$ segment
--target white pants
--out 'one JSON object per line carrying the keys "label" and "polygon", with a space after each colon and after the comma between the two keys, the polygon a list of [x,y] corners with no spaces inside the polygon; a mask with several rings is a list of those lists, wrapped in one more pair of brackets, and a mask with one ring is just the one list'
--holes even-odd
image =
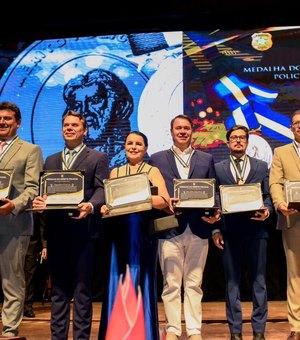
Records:
{"label": "white pants", "polygon": [[166,328],[167,332],[173,332],[178,336],[182,335],[181,322],[181,288],[183,283],[184,291],[184,297],[183,299],[186,330],[188,336],[201,333],[202,315],[201,301],[203,294],[201,287],[203,278],[203,274],[208,252],[208,240],[200,238],[192,233],[188,226],[184,233],[173,238],[169,239],[163,239],[159,240],[159,259],[163,277],[163,285],[162,298],[164,305],[164,309],[166,317]]}

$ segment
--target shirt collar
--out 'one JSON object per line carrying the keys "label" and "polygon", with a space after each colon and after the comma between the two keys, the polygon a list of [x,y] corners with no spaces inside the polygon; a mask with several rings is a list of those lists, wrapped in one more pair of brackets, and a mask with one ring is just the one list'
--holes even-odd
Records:
{"label": "shirt collar", "polygon": [[192,153],[193,149],[191,146],[190,146],[184,150],[182,151],[177,147],[174,145],[173,146],[173,150],[178,154],[184,155],[188,155]]}
{"label": "shirt collar", "polygon": [[5,140],[0,140],[0,142],[6,142],[7,144],[7,145],[11,143],[11,141],[17,136],[13,136],[13,137],[6,138]]}
{"label": "shirt collar", "polygon": [[[73,149],[71,150],[75,150],[77,152],[80,150],[83,145],[83,143],[82,143]],[[69,153],[70,149],[66,146],[65,148],[65,152],[66,154]]]}
{"label": "shirt collar", "polygon": [[[239,158],[241,161],[244,161],[246,156],[246,154],[243,155],[243,156]],[[232,156],[232,157],[235,161],[238,157]]]}

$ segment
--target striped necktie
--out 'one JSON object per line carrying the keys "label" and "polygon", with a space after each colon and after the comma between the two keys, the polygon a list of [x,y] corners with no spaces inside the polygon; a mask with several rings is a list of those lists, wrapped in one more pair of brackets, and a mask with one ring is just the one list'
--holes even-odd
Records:
{"label": "striped necktie", "polygon": [[67,166],[69,167],[72,162],[72,161],[76,154],[76,150],[69,150],[68,154],[69,156],[68,155]]}

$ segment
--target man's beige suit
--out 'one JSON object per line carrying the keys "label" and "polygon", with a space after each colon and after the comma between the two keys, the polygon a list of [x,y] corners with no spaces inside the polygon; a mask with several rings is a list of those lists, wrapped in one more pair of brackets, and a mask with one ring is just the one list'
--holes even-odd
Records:
{"label": "man's beige suit", "polygon": [[[300,213],[286,217],[279,212],[277,227],[282,230],[283,247],[285,251],[287,266],[287,289],[288,311],[288,318],[291,329],[291,331],[300,332]],[[300,159],[291,142],[290,144],[276,148],[274,151],[274,156],[270,171],[270,192],[276,211],[280,203],[286,201],[284,189],[284,182],[287,180],[300,180]]]}
{"label": "man's beige suit", "polygon": [[[33,223],[32,212],[24,211],[31,207],[31,203],[34,197],[38,195],[39,189],[39,179],[43,166],[43,159],[40,147],[17,138],[4,155],[0,161],[0,170],[9,169],[14,170],[11,191],[8,198],[14,203],[15,207],[14,211],[8,215],[4,216],[0,216],[0,260],[1,268],[2,288],[5,293],[5,298],[3,302],[2,319],[3,327],[3,334],[10,336],[17,335],[19,325],[22,319],[25,290],[24,265],[25,257],[28,246],[33,230]],[[14,314],[17,309],[17,315]]]}

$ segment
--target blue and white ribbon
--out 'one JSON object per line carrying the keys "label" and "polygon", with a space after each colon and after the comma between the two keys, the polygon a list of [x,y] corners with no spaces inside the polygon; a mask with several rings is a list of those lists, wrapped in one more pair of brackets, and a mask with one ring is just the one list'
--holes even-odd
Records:
{"label": "blue and white ribbon", "polygon": [[222,77],[213,87],[217,94],[226,101],[229,108],[232,112],[232,116],[228,117],[225,122],[226,128],[228,129],[237,124],[246,126],[250,129],[262,128],[262,133],[281,142],[288,143],[293,139],[293,135],[290,129],[290,119],[287,117],[271,109],[269,105],[274,102],[278,95],[276,91],[270,90],[244,81],[235,75],[232,74]]}

